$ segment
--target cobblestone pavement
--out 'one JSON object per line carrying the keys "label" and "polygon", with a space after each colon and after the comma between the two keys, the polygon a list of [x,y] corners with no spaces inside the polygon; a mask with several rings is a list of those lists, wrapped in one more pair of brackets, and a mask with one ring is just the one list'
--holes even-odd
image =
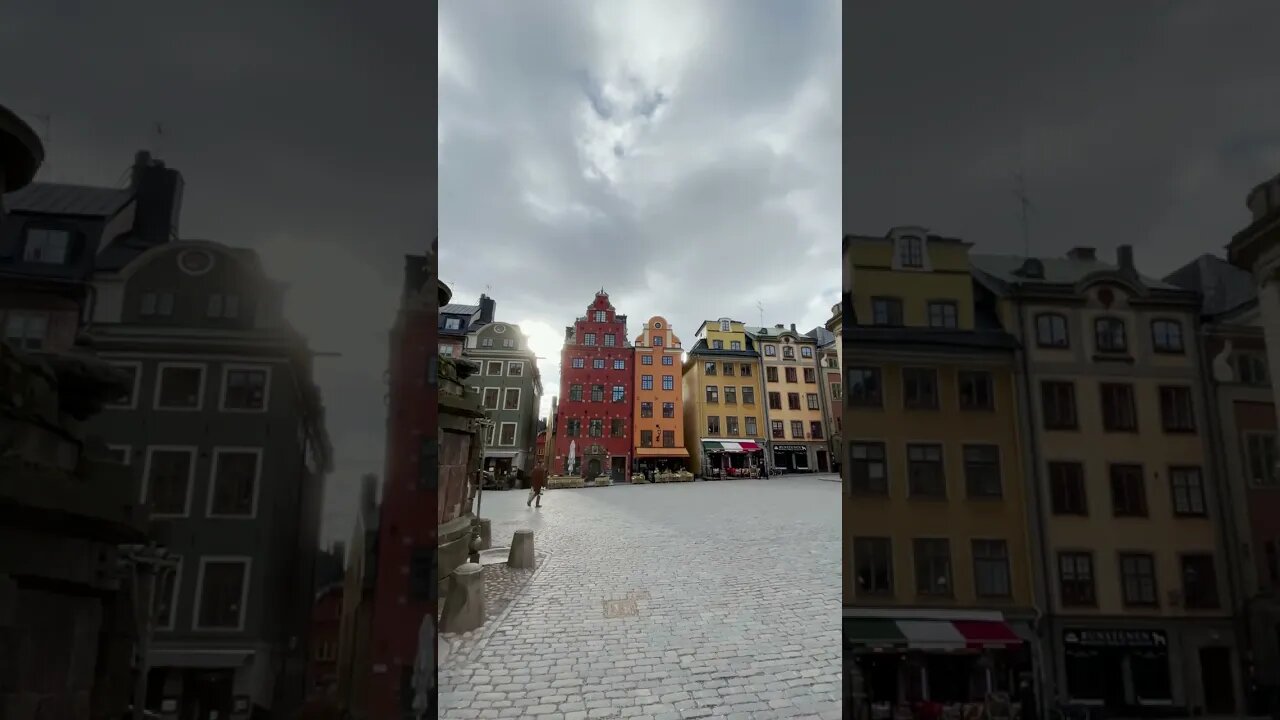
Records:
{"label": "cobblestone pavement", "polygon": [[537,551],[550,553],[500,619],[487,624],[477,641],[450,655],[440,668],[440,718],[537,718],[541,720],[636,718],[647,720],[722,717],[749,720],[840,717],[840,484],[814,475],[781,478],[555,490],[546,492],[541,510],[525,508],[526,491],[490,492],[482,497],[482,514],[492,519],[494,546],[506,545],[516,528],[534,529]]}

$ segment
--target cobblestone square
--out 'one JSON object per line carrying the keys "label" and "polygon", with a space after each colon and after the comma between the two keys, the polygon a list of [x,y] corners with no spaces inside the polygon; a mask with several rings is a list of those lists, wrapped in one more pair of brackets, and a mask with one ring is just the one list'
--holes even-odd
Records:
{"label": "cobblestone square", "polygon": [[555,490],[546,492],[541,509],[527,508],[525,491],[488,492],[483,495],[481,514],[492,519],[494,546],[507,545],[515,529],[532,528],[542,563],[505,610],[470,637],[444,636],[453,646],[440,665],[440,718],[493,718],[682,720],[686,718],[840,718],[840,484],[835,476],[812,475],[750,480]]}

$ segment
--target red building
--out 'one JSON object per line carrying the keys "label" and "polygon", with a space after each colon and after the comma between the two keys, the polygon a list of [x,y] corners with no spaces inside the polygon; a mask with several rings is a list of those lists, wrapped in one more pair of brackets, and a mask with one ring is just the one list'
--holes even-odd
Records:
{"label": "red building", "polygon": [[633,368],[634,350],[628,338],[625,315],[618,315],[602,288],[587,309],[587,313],[566,329],[566,339],[562,350],[560,404],[554,436],[554,472],[568,473],[571,447],[574,451],[572,472],[589,480],[601,475],[609,476],[616,483],[629,481],[632,446],[632,405],[634,393]]}
{"label": "red building", "polygon": [[343,583],[338,580],[319,589],[313,606],[309,645],[311,656],[308,663],[307,680],[307,705],[319,708],[336,707],[337,673],[337,664],[343,596]]}
{"label": "red building", "polygon": [[437,521],[436,466],[438,411],[434,370],[438,345],[435,252],[430,257],[406,256],[404,288],[399,313],[391,332],[388,383],[387,448],[376,553],[376,578],[374,588],[367,704],[365,718],[398,718],[408,711],[413,698],[412,681],[421,624],[428,613],[435,613],[435,564]]}
{"label": "red building", "polygon": [[545,460],[545,449],[547,434],[547,430],[542,430],[538,432],[535,441],[535,467],[544,465]]}

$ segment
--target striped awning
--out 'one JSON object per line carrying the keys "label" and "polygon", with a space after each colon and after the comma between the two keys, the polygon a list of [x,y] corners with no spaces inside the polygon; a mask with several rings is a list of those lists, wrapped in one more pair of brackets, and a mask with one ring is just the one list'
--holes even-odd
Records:
{"label": "striped awning", "polygon": [[1013,647],[1023,642],[1005,622],[980,620],[925,620],[903,619],[848,618],[844,620],[845,644],[855,648],[878,649],[888,648],[930,650],[956,650]]}
{"label": "striped awning", "polygon": [[710,440],[703,439],[701,444],[706,452],[724,452],[737,453],[752,452],[761,450],[760,445],[754,442],[748,441]]}

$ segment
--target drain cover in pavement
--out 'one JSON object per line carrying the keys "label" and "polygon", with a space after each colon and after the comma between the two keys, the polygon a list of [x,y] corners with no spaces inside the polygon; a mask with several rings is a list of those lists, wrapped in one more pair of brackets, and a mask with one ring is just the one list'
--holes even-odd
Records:
{"label": "drain cover in pavement", "polygon": [[629,598],[620,600],[603,600],[605,619],[635,616],[638,616],[638,609],[634,599]]}

